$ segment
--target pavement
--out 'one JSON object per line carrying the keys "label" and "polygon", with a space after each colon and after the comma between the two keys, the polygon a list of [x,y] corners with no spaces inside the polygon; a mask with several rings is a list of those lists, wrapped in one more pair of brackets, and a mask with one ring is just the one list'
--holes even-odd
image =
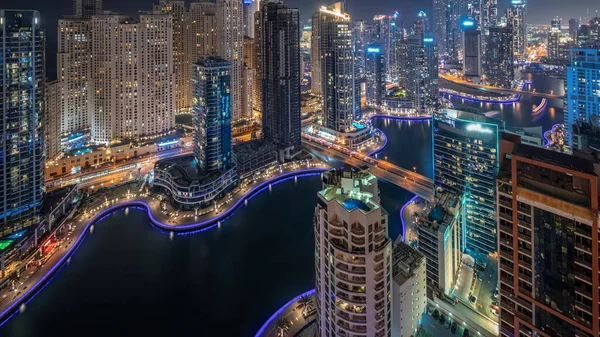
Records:
{"label": "pavement", "polygon": [[61,236],[61,240],[56,242],[54,248],[40,259],[35,256],[31,256],[24,260],[24,264],[31,261],[30,266],[15,282],[13,287],[8,287],[0,291],[0,324],[13,315],[18,309],[25,310],[24,302],[34,296],[44,284],[50,280],[55,272],[64,266],[88,233],[93,231],[93,224],[107,214],[121,208],[138,205],[147,207],[150,211],[150,215],[158,227],[176,230],[193,230],[203,226],[207,226],[218,219],[223,218],[235,209],[239,201],[269,185],[271,181],[275,182],[277,176],[293,176],[310,170],[314,172],[327,167],[323,164],[318,162],[306,161],[301,163],[291,163],[273,168],[264,173],[249,180],[245,180],[220,203],[215,207],[198,216],[191,212],[170,213],[161,211],[159,197],[148,192],[145,182],[140,179],[128,181],[102,189],[91,189],[88,196],[83,199],[71,219],[67,219],[60,225],[56,227],[65,226],[66,233]]}
{"label": "pavement", "polygon": [[476,310],[480,313],[495,321],[497,321],[499,317],[491,312],[491,305],[493,301],[493,293],[498,283],[498,262],[496,258],[490,257],[488,255],[488,260],[486,268],[482,273],[483,277],[481,281],[477,280],[476,290],[477,302]]}
{"label": "pavement", "polygon": [[426,201],[420,197],[416,197],[412,199],[401,209],[402,213],[401,215],[404,228],[403,227],[403,234],[407,235],[405,240],[403,236],[403,241],[414,247],[414,245],[418,240],[418,234],[416,228],[416,222],[414,214],[422,214],[423,210],[426,205]]}
{"label": "pavement", "polygon": [[445,328],[445,326],[433,317],[427,314],[423,314],[422,319],[422,326],[418,333],[417,332],[417,337],[442,337],[463,336],[464,328],[461,324],[457,322],[457,331],[453,334],[449,328]]}
{"label": "pavement", "polygon": [[[285,336],[295,336],[302,332],[301,336],[313,336],[309,333],[315,330],[314,326],[307,327],[316,320],[316,312],[314,309],[316,305],[315,292],[316,291],[312,290],[299,296],[286,304],[268,319],[254,337],[281,337],[280,333],[282,330],[279,323],[282,320],[286,321]],[[307,296],[310,300],[307,310],[312,313],[309,316],[305,315],[306,311],[304,307],[299,301],[301,296]]]}

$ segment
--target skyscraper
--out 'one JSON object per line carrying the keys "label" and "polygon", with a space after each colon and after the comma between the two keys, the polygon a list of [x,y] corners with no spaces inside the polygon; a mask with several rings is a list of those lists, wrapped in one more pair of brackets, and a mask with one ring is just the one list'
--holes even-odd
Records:
{"label": "skyscraper", "polygon": [[393,319],[391,315],[392,259],[392,243],[388,236],[388,215],[379,204],[377,178],[367,170],[347,167],[340,169],[334,169],[323,174],[323,189],[319,193],[314,219],[316,291],[317,307],[317,331],[320,336],[341,336],[351,332],[366,336],[390,336]]}
{"label": "skyscraper", "polygon": [[75,18],[84,19],[90,19],[94,15],[98,15],[102,13],[102,0],[73,0],[73,10]]}
{"label": "skyscraper", "polygon": [[489,33],[487,47],[485,52],[486,58],[484,70],[488,83],[494,86],[507,88],[511,88],[514,77],[513,47],[512,40],[513,36],[511,27],[493,26],[489,28]]}
{"label": "skyscraper", "polygon": [[374,42],[378,43],[384,53],[383,58],[385,62],[385,70],[386,80],[392,82],[398,82],[399,60],[398,54],[399,45],[404,38],[402,23],[399,12],[396,12],[392,15],[378,15],[374,17],[374,29],[375,33],[373,38]]}
{"label": "skyscraper", "polygon": [[582,158],[523,144],[515,144],[507,147],[506,153],[501,153],[501,169],[497,179],[499,254],[500,336],[598,336],[599,329],[598,289],[599,285],[598,266],[598,224],[599,220],[598,203],[598,180],[597,163]]}
{"label": "skyscraper", "polygon": [[173,67],[175,90],[175,108],[177,112],[184,112],[189,111],[191,104],[191,64],[186,56],[186,41],[185,37],[186,19],[186,9],[184,1],[160,0],[159,4],[154,4],[154,10],[159,13],[169,14],[172,18],[172,37]]}
{"label": "skyscraper", "polygon": [[502,122],[477,114],[454,110],[444,110],[434,113],[433,117],[434,183],[436,187],[459,196],[463,195],[464,201],[463,209],[465,214],[466,238],[466,248],[469,253],[478,253],[486,255],[496,251],[496,208],[495,178],[498,168],[498,141],[499,133],[504,127]]}
{"label": "skyscraper", "polygon": [[231,133],[231,124],[232,120],[231,111],[231,63],[219,57],[205,57],[200,59],[193,66],[194,108],[194,154],[198,163],[198,167],[205,173],[215,171],[228,169],[232,164]]}
{"label": "skyscraper", "polygon": [[91,136],[93,142],[107,144],[111,142],[161,136],[174,128],[175,92],[173,67],[172,20],[171,15],[161,14],[142,14],[138,20],[123,15],[106,14],[94,16],[92,22],[93,58],[94,100],[95,104],[91,122]]}
{"label": "skyscraper", "polygon": [[366,54],[365,66],[366,98],[368,106],[377,107],[381,107],[383,97],[385,96],[386,84],[384,52],[384,51],[380,44],[370,44],[365,47],[365,56]]}
{"label": "skyscraper", "polygon": [[437,42],[440,55],[447,55],[447,46],[448,42],[447,40],[448,18],[448,0],[433,0],[433,31],[434,37]]}
{"label": "skyscraper", "polygon": [[548,33],[548,38],[547,49],[548,59],[553,60],[558,60],[560,57],[560,52],[561,44],[560,46],[561,28],[561,19],[557,18],[551,20],[551,24],[550,29]]}
{"label": "skyscraper", "polygon": [[262,16],[262,93],[263,99],[262,120],[264,138],[276,145],[284,157],[289,157],[301,149],[300,83],[300,58],[299,41],[300,33],[298,9],[290,9],[284,2],[266,2],[261,8]]}
{"label": "skyscraper", "polygon": [[576,48],[571,50],[570,60],[570,65],[567,69],[567,77],[565,85],[566,92],[565,95],[566,107],[567,109],[564,117],[565,142],[571,149],[573,145],[572,138],[572,129],[578,120],[589,122],[591,116],[600,116],[600,46],[593,48]]}
{"label": "skyscraper", "polygon": [[[185,48],[189,65],[191,70],[200,57],[207,56],[216,56],[217,52],[217,33],[216,10],[216,4],[211,2],[192,2],[186,16],[186,26],[185,33],[187,47]],[[192,98],[193,90],[190,84],[190,96]]]}
{"label": "skyscraper", "polygon": [[243,0],[243,20],[244,36],[247,36],[253,39],[255,38],[255,24],[254,20],[255,18],[255,14],[260,10],[261,6],[261,0]]}
{"label": "skyscraper", "polygon": [[481,50],[482,46],[481,37],[481,31],[477,28],[478,24],[474,20],[468,19],[461,23],[463,30],[463,39],[464,53],[463,65],[464,77],[472,79],[478,79],[482,74],[482,54]]}
{"label": "skyscraper", "polygon": [[416,21],[416,27],[415,31],[422,31],[422,33],[411,35],[400,44],[401,63],[400,84],[407,88],[408,94],[413,101],[414,107],[419,111],[424,111],[429,110],[437,105],[439,92],[438,79],[438,58],[437,47],[433,37],[424,31],[427,26],[424,13],[420,14]]}
{"label": "skyscraper", "polygon": [[89,130],[94,109],[93,63],[92,42],[92,19],[72,18],[58,20],[57,76],[62,90],[58,103],[60,108],[58,116],[61,126],[59,133],[54,137],[60,137],[61,134],[67,134],[79,132],[83,130]]}
{"label": "skyscraper", "polygon": [[0,10],[0,115],[0,126],[4,139],[0,142],[2,157],[0,164],[0,189],[0,233],[4,235],[40,223],[44,198],[44,169],[45,161],[43,123],[45,79],[45,35],[40,26],[41,20],[39,12],[31,10]]}
{"label": "skyscraper", "polygon": [[254,67],[255,71],[253,83],[253,109],[255,110],[262,111],[262,62],[263,55],[262,46],[263,42],[262,31],[262,14],[260,10],[254,14],[255,22],[255,34],[253,56]]}
{"label": "skyscraper", "polygon": [[234,122],[249,118],[252,116],[245,115],[242,107],[243,65],[243,5],[241,0],[217,0],[216,4],[217,10],[217,44],[218,42],[217,54],[221,57],[231,62],[231,85],[233,89],[231,94],[232,108],[232,117]]}
{"label": "skyscraper", "polygon": [[511,0],[511,5],[506,10],[506,15],[508,23],[512,30],[513,38],[513,61],[520,64],[525,61],[527,46],[527,26],[526,15],[527,11],[526,0]]}
{"label": "skyscraper", "polygon": [[360,84],[358,80],[358,68],[355,60],[354,47],[352,41],[352,33],[350,15],[344,12],[343,3],[339,2],[327,7],[322,7],[313,18],[313,33],[316,25],[318,25],[318,36],[321,65],[321,82],[324,101],[323,106],[324,126],[340,132],[346,132],[353,129],[352,122],[361,118],[360,95]]}
{"label": "skyscraper", "polygon": [[312,15],[311,50],[311,92],[315,95],[323,95],[321,62],[322,64],[321,47],[320,25],[321,19],[321,15],[320,11],[318,11]]}
{"label": "skyscraper", "polygon": [[579,25],[579,20],[574,18],[571,18],[569,21],[569,35],[573,40],[577,40]]}
{"label": "skyscraper", "polygon": [[45,101],[44,108],[44,129],[46,156],[49,160],[55,157],[61,152],[61,103],[63,95],[63,82],[56,80],[57,81],[47,82],[45,86],[45,92],[44,97]]}

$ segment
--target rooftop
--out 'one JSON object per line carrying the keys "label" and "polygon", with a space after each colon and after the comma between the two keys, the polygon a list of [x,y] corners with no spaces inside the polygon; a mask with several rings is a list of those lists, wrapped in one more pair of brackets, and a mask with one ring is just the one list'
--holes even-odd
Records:
{"label": "rooftop", "polygon": [[548,164],[588,174],[595,175],[594,167],[594,163],[588,160],[570,155],[537,147],[524,144],[515,144],[512,154],[521,157],[542,162]]}
{"label": "rooftop", "polygon": [[402,285],[414,275],[414,270],[423,263],[422,262],[425,258],[423,254],[409,246],[409,245],[403,242],[398,242],[394,248],[392,261],[393,267],[393,279],[398,285]]}
{"label": "rooftop", "polygon": [[347,165],[337,169],[333,169],[325,173],[323,177],[324,184],[327,186],[318,193],[327,201],[335,200],[349,212],[358,210],[365,214],[381,208],[373,194],[377,188],[377,179],[366,167],[360,168],[352,167]]}
{"label": "rooftop", "polygon": [[432,232],[440,231],[445,232],[447,228],[451,226],[455,219],[460,205],[460,198],[455,194],[448,192],[441,192],[436,194],[436,203],[431,208],[427,208],[428,212],[423,214],[423,217],[419,217],[419,225],[423,228],[429,229]]}
{"label": "rooftop", "polygon": [[176,183],[182,186],[189,186],[196,181],[200,186],[216,179],[224,173],[220,171],[215,171],[207,173],[203,172],[198,168],[196,158],[192,155],[176,157],[160,160],[155,163],[155,169],[157,169],[169,172]]}

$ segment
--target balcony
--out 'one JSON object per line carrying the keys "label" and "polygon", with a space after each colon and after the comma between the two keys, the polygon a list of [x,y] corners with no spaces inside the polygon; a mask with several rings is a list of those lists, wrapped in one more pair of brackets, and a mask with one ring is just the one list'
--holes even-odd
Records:
{"label": "balcony", "polygon": [[591,254],[592,250],[590,246],[579,243],[576,242],[575,245],[576,248]]}
{"label": "balcony", "polygon": [[366,268],[364,267],[354,267],[354,266],[350,268],[345,264],[343,263],[337,263],[336,266],[336,268],[338,268],[349,273],[360,275],[364,275],[366,272]]}
{"label": "balcony", "polygon": [[364,246],[366,241],[364,237],[358,237],[352,236],[351,240],[354,245],[357,245]]}
{"label": "balcony", "polygon": [[386,227],[382,226],[376,226],[374,230],[375,234],[379,234],[383,233],[386,229]]}
{"label": "balcony", "polygon": [[336,296],[351,304],[360,305],[358,306],[366,304],[366,298],[363,296],[351,296],[343,292],[339,291],[337,293],[336,291]]}
{"label": "balcony", "polygon": [[512,219],[512,215],[509,215],[505,213],[500,213],[499,211],[498,216],[499,214],[500,218],[510,221],[514,220]]}
{"label": "balcony", "polygon": [[356,235],[364,235],[365,233],[364,227],[359,225],[352,225],[351,228],[351,233],[355,234]]}
{"label": "balcony", "polygon": [[518,233],[518,237],[521,239],[530,243],[532,242],[531,237],[532,236],[529,236],[523,233]]}
{"label": "balcony", "polygon": [[528,322],[526,323],[532,324],[532,318],[518,311],[515,311],[515,316],[522,320],[523,321]]}
{"label": "balcony", "polygon": [[346,312],[347,311],[338,310],[337,313],[338,316],[346,320],[347,321],[354,323],[360,323],[358,324],[365,323],[367,321],[365,316],[352,315]]}

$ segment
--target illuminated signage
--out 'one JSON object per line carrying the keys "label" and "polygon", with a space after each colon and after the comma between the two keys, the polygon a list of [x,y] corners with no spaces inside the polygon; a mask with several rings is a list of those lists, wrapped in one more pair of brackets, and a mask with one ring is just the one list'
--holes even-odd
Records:
{"label": "illuminated signage", "polygon": [[469,27],[474,26],[474,22],[472,21],[464,21],[463,24],[464,26]]}
{"label": "illuminated signage", "polygon": [[469,124],[466,129],[469,131],[475,132],[486,133],[491,134],[493,131],[491,129],[487,128],[483,128],[481,124]]}
{"label": "illuminated signage", "polygon": [[158,147],[160,147],[172,145],[177,144],[179,140],[173,140],[164,142],[158,144]]}
{"label": "illuminated signage", "polygon": [[380,48],[376,47],[368,47],[367,50],[368,53],[379,53],[381,52]]}
{"label": "illuminated signage", "polygon": [[424,38],[423,41],[427,43],[431,43],[433,42],[433,38]]}

